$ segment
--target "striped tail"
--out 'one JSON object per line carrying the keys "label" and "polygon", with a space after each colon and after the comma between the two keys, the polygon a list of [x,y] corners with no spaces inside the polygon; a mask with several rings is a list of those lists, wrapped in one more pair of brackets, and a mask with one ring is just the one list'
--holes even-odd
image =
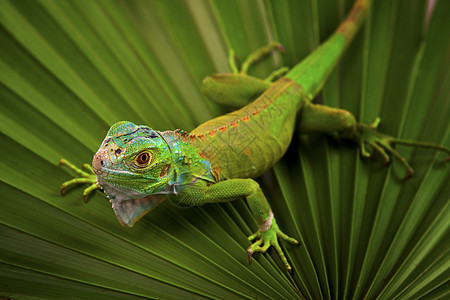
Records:
{"label": "striped tail", "polygon": [[293,80],[302,86],[305,93],[309,99],[313,99],[322,88],[327,78],[334,68],[347,47],[350,43],[363,22],[368,12],[370,5],[370,0],[357,0],[347,17],[340,25],[332,36],[329,37],[322,45],[315,49],[312,53],[293,68],[285,77]]}
{"label": "striped tail", "polygon": [[366,16],[370,6],[370,0],[357,0],[353,6],[352,9],[345,20],[342,22],[336,31],[336,34],[341,34],[345,39],[345,47],[347,47],[353,39],[356,33],[360,27],[364,20]]}

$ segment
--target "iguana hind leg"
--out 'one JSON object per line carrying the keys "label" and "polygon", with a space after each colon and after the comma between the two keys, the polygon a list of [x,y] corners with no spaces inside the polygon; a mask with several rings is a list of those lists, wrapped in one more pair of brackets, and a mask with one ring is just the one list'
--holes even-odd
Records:
{"label": "iguana hind leg", "polygon": [[243,107],[261,94],[272,85],[272,81],[284,75],[289,69],[284,67],[274,71],[266,78],[262,79],[247,75],[248,70],[250,66],[275,50],[285,51],[278,42],[273,42],[260,48],[250,54],[243,63],[241,69],[239,70],[235,53],[231,48],[229,52],[229,63],[232,73],[225,73],[213,74],[205,78],[202,83],[202,92],[210,101],[232,107],[236,108]]}
{"label": "iguana hind leg", "polygon": [[441,150],[450,154],[450,150],[440,145],[425,142],[407,141],[395,138],[377,131],[377,127],[380,121],[379,117],[372,124],[367,124],[357,123],[353,115],[349,112],[345,110],[315,104],[307,103],[302,110],[300,118],[299,128],[301,133],[321,132],[330,133],[335,133],[344,138],[351,139],[360,145],[362,156],[369,157],[376,152],[382,156],[386,164],[391,161],[391,156],[396,157],[403,165],[407,170],[407,177],[412,176],[414,172],[407,160],[393,147],[397,144]]}
{"label": "iguana hind leg", "polygon": [[352,136],[356,131],[357,127],[357,123],[353,115],[349,112],[343,109],[333,108],[323,105],[314,104],[310,103],[306,103],[302,109],[299,121],[299,129],[301,133],[306,133],[306,134],[315,132],[332,133],[336,132],[343,136]]}
{"label": "iguana hind leg", "polygon": [[390,163],[390,155],[396,157],[403,165],[407,170],[406,178],[410,177],[414,174],[414,170],[411,167],[408,162],[394,147],[398,144],[409,146],[434,149],[446,152],[450,155],[450,149],[443,147],[445,146],[425,142],[411,141],[404,140],[395,138],[385,134],[380,133],[376,129],[380,121],[378,117],[372,124],[358,124],[357,130],[352,139],[359,143],[362,155],[369,158],[373,152],[377,152],[382,155],[386,164]]}

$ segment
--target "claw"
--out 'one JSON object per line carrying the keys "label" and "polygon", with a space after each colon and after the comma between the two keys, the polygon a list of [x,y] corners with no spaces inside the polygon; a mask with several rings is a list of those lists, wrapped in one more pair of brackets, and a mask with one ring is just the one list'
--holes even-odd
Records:
{"label": "claw", "polygon": [[239,72],[237,65],[238,60],[237,56],[232,48],[231,50],[230,48],[228,55],[228,63],[231,70],[233,74],[238,74]]}
{"label": "claw", "polygon": [[283,54],[287,52],[286,51],[282,44],[279,43],[278,42],[276,47],[280,50],[279,51],[283,53]]}
{"label": "claw", "polygon": [[411,178],[412,176],[413,178],[414,173],[413,169],[409,169],[411,170],[408,170],[407,174],[406,174],[404,179],[406,179],[406,180]]}
{"label": "claw", "polygon": [[249,242],[250,241],[255,240],[255,239],[260,237],[260,233],[259,231],[255,233],[248,237]]}
{"label": "claw", "polygon": [[365,157],[370,158],[371,156],[371,155],[367,150],[365,146],[365,142],[364,141],[360,143],[361,151],[361,155]]}
{"label": "claw", "polygon": [[[396,157],[404,166],[408,170],[405,179],[413,177],[414,172],[408,162],[394,147],[397,144],[434,149],[450,153],[450,149],[443,147],[445,146],[424,142],[419,142],[396,139],[380,133],[375,130],[380,122],[380,118],[376,118],[375,121],[370,124],[358,124],[358,131],[354,138],[361,148],[361,154],[366,157],[370,157],[371,153],[370,152],[376,151],[383,157],[386,165],[390,162],[390,155]],[[366,145],[370,146],[368,151]]]}
{"label": "claw", "polygon": [[272,50],[277,49],[282,52],[284,53],[284,49],[280,43],[276,42],[272,42],[256,50],[249,55],[242,64],[240,73],[243,74],[247,74],[247,72],[250,66],[254,63],[259,60],[266,55],[270,53],[271,53]]}
{"label": "claw", "polygon": [[249,238],[250,239],[258,238],[259,239],[247,248],[247,252],[249,264],[251,264],[252,260],[252,256],[255,252],[259,252],[264,253],[272,246],[276,251],[281,260],[285,266],[288,272],[292,272],[292,268],[289,264],[285,255],[279,244],[278,239],[282,239],[295,245],[299,243],[298,241],[290,237],[284,233],[279,229],[275,218],[273,218],[271,227],[267,230],[261,231],[260,230],[256,233],[251,235]]}
{"label": "claw", "polygon": [[252,249],[251,251],[251,245],[247,250],[249,264],[253,263],[252,262],[252,256],[254,252],[253,251]]}
{"label": "claw", "polygon": [[369,124],[369,128],[370,127],[374,129],[376,129],[378,126],[381,120],[378,116],[373,122]]}
{"label": "claw", "polygon": [[[378,153],[382,156],[384,160],[384,164],[385,166],[389,164],[390,160],[390,158],[389,156],[383,148],[382,146],[376,144],[378,143],[374,142],[372,145]],[[390,147],[386,147],[386,148],[388,151],[391,150]]]}
{"label": "claw", "polygon": [[82,165],[82,168],[88,172],[93,175],[95,175],[95,173],[91,165],[92,164],[88,164],[86,163]]}
{"label": "claw", "polygon": [[74,165],[64,159],[59,160],[59,165],[66,168],[70,171],[76,174],[78,177],[65,182],[61,185],[60,191],[62,196],[66,195],[67,188],[76,185],[77,185],[86,183],[90,185],[84,190],[83,195],[83,200],[86,204],[90,194],[97,189],[101,188],[97,183],[97,179],[93,171],[91,166],[85,163],[82,168],[86,170],[86,172],[78,168]]}

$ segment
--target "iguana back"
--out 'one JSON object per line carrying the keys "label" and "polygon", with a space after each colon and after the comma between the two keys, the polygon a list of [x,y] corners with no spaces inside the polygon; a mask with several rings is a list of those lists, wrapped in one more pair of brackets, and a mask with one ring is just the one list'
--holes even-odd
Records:
{"label": "iguana back", "polygon": [[271,167],[282,157],[290,143],[294,129],[296,112],[301,106],[302,99],[300,86],[290,79],[282,78],[276,82],[256,100],[238,110],[216,118],[202,124],[192,131],[188,138],[190,143],[200,150],[202,154],[211,164],[214,176],[217,181],[233,178],[255,178]]}

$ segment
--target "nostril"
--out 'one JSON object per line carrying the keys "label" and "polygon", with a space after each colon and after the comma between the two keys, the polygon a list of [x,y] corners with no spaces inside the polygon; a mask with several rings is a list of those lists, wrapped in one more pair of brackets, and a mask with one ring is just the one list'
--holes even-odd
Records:
{"label": "nostril", "polygon": [[109,158],[105,157],[105,151],[101,150],[100,150],[93,156],[92,166],[96,174],[99,172],[101,173],[102,172],[101,170],[105,168],[107,168],[108,164],[108,159]]}

